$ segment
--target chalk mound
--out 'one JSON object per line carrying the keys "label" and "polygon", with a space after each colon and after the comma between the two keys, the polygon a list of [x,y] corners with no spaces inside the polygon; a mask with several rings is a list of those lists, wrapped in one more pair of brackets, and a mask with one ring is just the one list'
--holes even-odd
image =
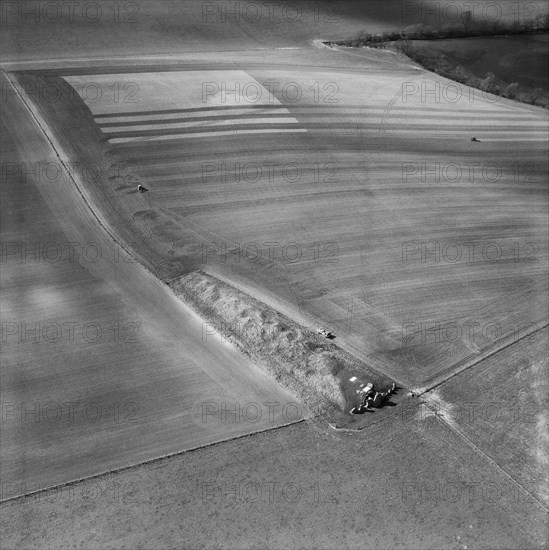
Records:
{"label": "chalk mound", "polygon": [[382,379],[366,365],[321,336],[312,328],[303,326],[246,293],[202,271],[195,271],[172,281],[170,285],[175,294],[194,308],[209,325],[210,333],[214,330],[228,339],[282,385],[292,391],[312,412],[331,415],[342,413],[351,407],[356,396],[349,386],[349,379],[354,374],[378,384],[386,385],[387,381]]}

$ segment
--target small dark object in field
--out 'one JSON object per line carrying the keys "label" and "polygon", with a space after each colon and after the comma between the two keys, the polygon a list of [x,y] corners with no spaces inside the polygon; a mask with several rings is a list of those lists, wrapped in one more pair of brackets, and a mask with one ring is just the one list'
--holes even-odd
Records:
{"label": "small dark object in field", "polygon": [[139,192],[141,193],[148,192],[148,189],[144,188],[143,186],[139,184],[137,187],[138,191]]}
{"label": "small dark object in field", "polygon": [[472,142],[480,142],[480,140],[479,140],[475,137],[473,136],[471,139]]}

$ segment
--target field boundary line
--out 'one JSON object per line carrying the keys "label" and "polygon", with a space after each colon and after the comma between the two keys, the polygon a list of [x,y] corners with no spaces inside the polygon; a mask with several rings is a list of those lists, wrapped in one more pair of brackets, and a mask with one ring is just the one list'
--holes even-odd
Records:
{"label": "field boundary line", "polygon": [[[396,411],[386,415],[382,418],[376,421],[371,422],[364,426],[355,428],[351,428],[339,427],[334,423],[328,423],[329,427],[335,431],[340,432],[349,432],[357,434],[364,432],[373,426],[374,426],[391,419],[400,413]],[[414,403],[414,407],[419,407],[423,402]]]}
{"label": "field boundary line", "polygon": [[507,339],[512,338],[511,342],[502,343],[500,347],[486,353],[485,355],[470,363],[466,363],[460,367],[459,364],[454,371],[434,379],[430,385],[419,388],[413,389],[412,390],[415,394],[418,397],[438,387],[456,376],[504,350],[518,343],[528,337],[549,327],[549,323],[545,323],[543,326],[531,330],[519,338],[513,338],[513,335],[509,335]]}
{"label": "field boundary line", "polygon": [[67,166],[68,159],[65,159],[60,155],[63,150],[53,135],[50,134],[48,126],[39,113],[36,113],[34,107],[23,88],[19,89],[10,77],[9,73],[3,70],[5,76],[19,98],[25,106],[44,135],[61,164],[68,178],[74,185],[85,204],[88,208],[99,225],[113,241],[127,253],[129,258],[134,260],[153,277],[156,278],[156,275],[134,256],[130,252],[123,241],[119,240],[108,227],[108,222],[99,216],[92,205],[92,201],[87,196],[71,173]]}
{"label": "field boundary line", "polygon": [[528,495],[536,501],[545,511],[549,512],[549,507],[536,496],[529,491],[516,479],[510,474],[483,450],[469,439],[467,436],[456,427],[446,420],[443,415],[437,414],[436,409],[432,408],[428,402],[421,403],[431,411],[432,411],[435,417],[445,425],[460,436],[470,447],[484,458],[507,477]]}
{"label": "field boundary line", "polygon": [[[154,278],[158,278],[145,265],[137,260],[124,245],[124,243],[119,241],[108,228],[105,222],[101,219],[92,206],[92,202],[88,200],[86,196],[68,169],[65,161],[61,156],[59,151],[63,151],[54,136],[50,136],[47,125],[39,113],[35,113],[34,105],[30,101],[23,89],[19,90],[6,70],[1,71],[44,135],[65,171],[68,178],[74,185],[82,199],[99,225],[114,242],[118,245],[132,258],[138,262],[140,266]],[[0,501],[0,505],[15,500],[78,483],[85,480],[107,475],[146,464],[154,462],[213,445],[272,430],[303,422],[308,419],[302,419],[281,425],[250,432],[239,436],[231,437],[185,450],[172,453],[137,463],[124,466],[57,485],[55,485],[20,495]]]}
{"label": "field boundary line", "polygon": [[0,501],[0,506],[10,502],[31,497],[36,495],[54,491],[94,479],[105,477],[152,464],[177,457],[185,454],[225,443],[242,439],[264,433],[280,429],[310,421],[318,416],[311,417],[302,419],[271,427],[265,428],[239,435],[204,444],[188,449],[177,451],[139,462],[104,471],[99,473],[75,479],[70,481],[47,487],[5,499]]}

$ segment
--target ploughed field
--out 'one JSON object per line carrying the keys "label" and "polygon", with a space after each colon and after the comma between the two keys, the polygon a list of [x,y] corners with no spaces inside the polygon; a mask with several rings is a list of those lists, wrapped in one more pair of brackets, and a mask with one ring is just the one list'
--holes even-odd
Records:
{"label": "ploughed field", "polygon": [[[40,103],[42,111],[72,156],[102,166],[111,178],[84,178],[92,197],[114,229],[153,273],[167,280],[198,268],[224,277],[307,324],[328,324],[341,345],[408,387],[423,387],[546,324],[547,304],[542,291],[547,281],[546,111],[488,95],[406,65],[385,51],[366,56],[325,49],[314,51],[315,68],[300,51],[276,52],[265,56],[270,68],[237,56],[216,56],[217,63],[207,70],[201,65],[116,70],[69,69],[56,76],[50,71],[17,75],[23,87],[53,84],[63,91],[64,101]],[[90,97],[91,84],[104,92],[95,100]],[[150,191],[138,194],[139,183]]]}
{"label": "ploughed field", "polygon": [[[232,347],[215,337],[204,339],[202,321],[182,304],[164,284],[153,277],[99,226],[88,205],[62,167],[54,150],[18,97],[12,94],[2,110],[2,267],[2,484],[1,500],[36,491],[226,439],[296,421],[308,413],[297,400]],[[244,419],[249,403],[280,403],[276,411],[249,409],[250,423]],[[222,414],[219,422],[206,422],[205,412],[215,408]],[[2,74],[2,87],[11,85]]]}
{"label": "ploughed field", "polygon": [[[159,548],[188,547],[285,548],[450,548],[545,548],[547,513],[536,500],[456,433],[446,422],[421,406],[398,413],[358,434],[326,432],[307,422],[197,450],[188,454],[58,490],[4,505],[1,510],[7,547],[74,547],[75,540],[86,548],[123,547],[132,548],[144,543]],[[213,516],[216,528],[211,530]]]}
{"label": "ploughed field", "polygon": [[[302,324],[334,331],[336,344],[407,388],[430,387],[505,345],[513,344],[420,397],[355,420],[369,425],[359,433],[335,432],[313,421],[247,437],[3,504],[5,546],[39,547],[127,545],[180,546],[216,545],[356,547],[544,547],[547,493],[545,425],[546,333],[535,329],[546,324],[547,220],[547,114],[539,109],[482,94],[433,75],[386,51],[312,49],[312,39],[334,40],[427,22],[426,2],[299,2],[304,14],[291,23],[275,3],[273,17],[250,22],[253,12],[223,18],[231,3],[141,2],[124,4],[116,16],[112,2],[97,2],[107,15],[99,25],[77,14],[74,24],[3,13],[3,68],[23,91],[56,145],[56,152],[6,82],[2,163],[44,168],[62,157],[71,164],[75,180],[42,171],[24,177],[7,169],[2,180],[2,238],[15,243],[2,267],[3,354],[2,358],[3,454],[2,499],[296,420],[307,412],[297,400],[206,327],[152,275],[168,282],[202,268]],[[78,240],[75,260],[30,262],[20,261],[21,243],[41,246]],[[465,10],[468,2],[443,1],[435,4],[434,24],[458,6]],[[82,245],[99,244],[102,259],[82,255]],[[74,339],[54,331],[77,323]],[[508,19],[519,3],[499,2]],[[34,344],[36,321],[47,337]],[[94,343],[96,324],[103,328],[103,337]]]}
{"label": "ploughed field", "polygon": [[548,363],[548,331],[546,327],[488,359],[480,365],[458,375],[429,394],[427,401],[433,410],[477,449],[492,459],[523,488],[547,507],[549,503],[549,477],[547,473],[549,446],[549,437],[547,427],[548,391],[547,373]]}

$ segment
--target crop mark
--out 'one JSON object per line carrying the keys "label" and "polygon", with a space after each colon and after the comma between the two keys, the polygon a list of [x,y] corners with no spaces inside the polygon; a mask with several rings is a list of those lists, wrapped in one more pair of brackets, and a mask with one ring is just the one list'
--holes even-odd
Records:
{"label": "crop mark", "polygon": [[403,95],[404,85],[408,84],[412,84],[415,82],[409,80],[404,82],[400,86],[399,90],[393,97],[384,109],[381,122],[381,127],[379,131],[380,135],[383,136],[385,130],[388,123],[388,120],[391,114],[391,110]]}
{"label": "crop mark", "polygon": [[524,492],[537,502],[544,510],[549,512],[549,507],[535,495],[529,491],[518,481],[485,452],[468,438],[465,434],[458,429],[454,422],[450,421],[444,416],[440,414],[431,406],[427,402],[423,402],[423,405],[430,409],[433,413],[434,417],[436,418],[463,439],[469,446],[508,478]]}

